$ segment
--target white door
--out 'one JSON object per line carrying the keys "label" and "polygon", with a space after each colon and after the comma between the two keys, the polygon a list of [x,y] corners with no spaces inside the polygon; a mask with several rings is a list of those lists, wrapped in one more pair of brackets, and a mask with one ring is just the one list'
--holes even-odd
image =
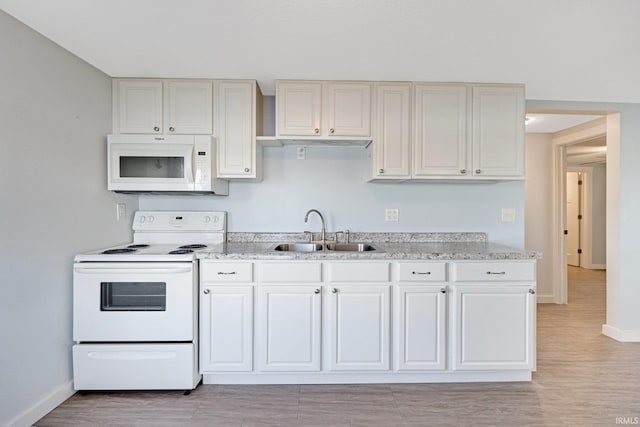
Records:
{"label": "white door", "polygon": [[322,84],[319,82],[278,82],[276,98],[277,136],[320,136],[322,97]]}
{"label": "white door", "polygon": [[133,79],[131,80],[117,80],[118,109],[118,133],[146,134],[163,133],[163,82],[159,80]]}
{"label": "white door", "polygon": [[580,267],[580,242],[581,238],[580,234],[581,196],[581,177],[579,172],[567,172],[566,189],[566,214],[567,236],[566,240],[567,254],[567,264]]}
{"label": "white door", "polygon": [[453,292],[451,305],[454,336],[454,370],[509,370],[520,369],[529,370],[533,368],[535,357],[535,291],[533,286],[505,285],[500,286],[483,284],[451,286]]}
{"label": "white door", "polygon": [[389,285],[335,285],[331,290],[330,327],[329,335],[330,347],[330,370],[389,370],[389,295],[390,289]]}
{"label": "white door", "polygon": [[524,177],[524,88],[520,86],[473,86],[472,105],[472,122],[473,176],[499,176]]}
{"label": "white door", "polygon": [[256,178],[256,151],[254,102],[255,82],[221,82],[216,85],[217,99],[217,118],[216,122],[218,177],[223,178]]}
{"label": "white door", "polygon": [[323,130],[326,136],[345,137],[369,137],[371,133],[371,83],[327,83],[327,100],[326,105],[327,109],[326,122],[326,126]]}
{"label": "white door", "polygon": [[202,373],[221,371],[253,371],[253,285],[220,285],[218,286],[207,286],[201,291],[200,300],[200,369]]}
{"label": "white door", "polygon": [[198,134],[211,135],[213,129],[212,125],[213,121],[213,87],[210,81],[195,82],[173,81],[168,81],[167,86],[165,108],[166,115],[165,126],[165,132],[171,134]]}
{"label": "white door", "polygon": [[260,335],[259,340],[259,370],[264,371],[319,371],[321,355],[321,286],[309,285],[268,285],[261,288],[259,292],[259,303],[258,326]]}
{"label": "white door", "polygon": [[396,324],[396,337],[394,345],[397,355],[395,359],[395,369],[400,370],[441,370],[446,368],[446,288],[442,286],[420,285],[399,285],[397,289],[395,326]]}
{"label": "white door", "polygon": [[415,177],[421,177],[439,175],[452,176],[463,176],[471,173],[467,169],[467,86],[439,85],[416,85],[415,90],[415,123],[413,168]]}
{"label": "white door", "polygon": [[410,96],[411,84],[405,83],[376,84],[376,127],[374,141],[372,146],[374,162],[373,179],[410,179],[410,144],[411,140],[410,123]]}

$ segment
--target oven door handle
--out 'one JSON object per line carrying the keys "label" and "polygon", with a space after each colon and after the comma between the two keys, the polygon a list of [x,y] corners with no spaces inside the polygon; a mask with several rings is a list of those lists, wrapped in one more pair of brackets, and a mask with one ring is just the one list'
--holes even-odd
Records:
{"label": "oven door handle", "polygon": [[74,270],[80,273],[103,274],[119,274],[123,273],[128,274],[132,273],[135,274],[175,274],[191,272],[193,269],[189,267],[179,268],[116,268],[112,269],[104,268],[87,268],[79,267]]}

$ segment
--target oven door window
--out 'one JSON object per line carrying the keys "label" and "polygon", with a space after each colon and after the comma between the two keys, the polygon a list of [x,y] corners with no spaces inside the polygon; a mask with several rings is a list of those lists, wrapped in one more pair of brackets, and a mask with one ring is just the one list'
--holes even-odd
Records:
{"label": "oven door window", "polygon": [[185,179],[185,157],[145,156],[119,156],[120,178],[166,178]]}
{"label": "oven door window", "polygon": [[165,282],[101,282],[101,292],[100,311],[166,311],[166,299],[167,291]]}

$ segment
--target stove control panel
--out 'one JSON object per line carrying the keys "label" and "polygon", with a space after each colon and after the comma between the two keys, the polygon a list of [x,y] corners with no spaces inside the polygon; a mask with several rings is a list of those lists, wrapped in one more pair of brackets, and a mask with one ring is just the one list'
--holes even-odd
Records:
{"label": "stove control panel", "polygon": [[134,214],[133,231],[170,231],[174,230],[187,231],[226,231],[226,212],[222,211],[139,211]]}

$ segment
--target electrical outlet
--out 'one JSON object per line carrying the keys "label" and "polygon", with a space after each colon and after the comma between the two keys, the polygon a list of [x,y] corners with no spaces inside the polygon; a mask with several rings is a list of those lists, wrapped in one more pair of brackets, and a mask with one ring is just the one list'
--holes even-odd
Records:
{"label": "electrical outlet", "polygon": [[306,147],[302,146],[301,147],[297,147],[296,156],[297,160],[305,160],[306,156]]}
{"label": "electrical outlet", "polygon": [[126,216],[126,204],[124,203],[117,203],[116,208],[116,217],[118,221],[125,218]]}
{"label": "electrical outlet", "polygon": [[390,222],[398,222],[399,220],[399,210],[397,209],[387,208],[385,211],[385,221]]}
{"label": "electrical outlet", "polygon": [[516,209],[512,208],[502,208],[501,216],[502,220],[502,222],[515,222],[516,213]]}

